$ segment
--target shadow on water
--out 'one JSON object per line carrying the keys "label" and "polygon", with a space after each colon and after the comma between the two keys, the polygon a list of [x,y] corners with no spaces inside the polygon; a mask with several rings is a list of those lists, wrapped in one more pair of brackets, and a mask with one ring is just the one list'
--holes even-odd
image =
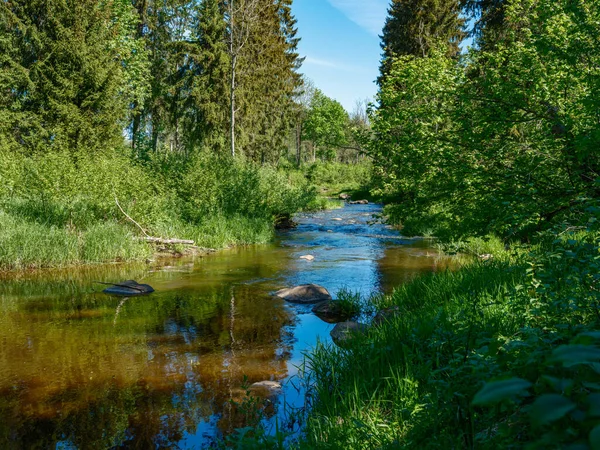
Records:
{"label": "shadow on water", "polygon": [[[273,244],[228,250],[202,258],[160,261],[152,264],[115,265],[3,275],[0,282],[0,448],[199,448],[252,422],[254,410],[243,407],[248,403],[246,385],[263,380],[279,381],[284,385],[280,395],[261,399],[258,404],[268,423],[282,414],[283,406],[302,409],[305,400],[296,378],[304,353],[320,340],[327,341],[332,327],[311,314],[309,308],[288,304],[270,295],[275,289],[296,284],[317,283],[327,287],[334,296],[342,287],[366,295],[389,290],[419,273],[447,268],[449,261],[436,254],[427,241],[405,239],[381,224],[371,223],[379,208],[374,205],[360,205],[298,217],[299,228],[281,233]],[[115,282],[129,278],[152,285],[157,292],[145,297],[121,298],[104,295],[96,281]],[[305,254],[315,255],[315,261],[299,260]]]}

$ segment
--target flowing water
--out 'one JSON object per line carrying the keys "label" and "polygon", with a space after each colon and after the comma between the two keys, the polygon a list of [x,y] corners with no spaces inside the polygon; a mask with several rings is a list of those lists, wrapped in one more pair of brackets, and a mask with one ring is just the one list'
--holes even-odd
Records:
{"label": "flowing water", "polygon": [[[272,295],[275,289],[312,282],[324,286],[335,296],[343,288],[366,296],[386,291],[420,273],[444,269],[450,261],[439,256],[429,241],[404,239],[386,226],[371,221],[380,210],[377,205],[347,205],[342,209],[298,216],[299,228],[280,233],[272,244],[232,249],[193,259],[163,260],[150,264],[126,264],[5,275],[0,281],[0,449],[202,448],[252,422],[254,412],[260,410],[268,428],[276,423],[297,431],[298,425],[291,418],[305,407],[305,392],[301,377],[303,354],[318,342],[329,342],[332,326],[313,315],[309,307],[288,304]],[[128,279],[152,285],[157,292],[143,297],[121,298],[105,295],[94,281],[117,282]],[[265,379],[281,382],[283,390],[266,401],[260,392],[248,398],[246,386]],[[314,262],[298,259],[307,253],[315,256]]]}

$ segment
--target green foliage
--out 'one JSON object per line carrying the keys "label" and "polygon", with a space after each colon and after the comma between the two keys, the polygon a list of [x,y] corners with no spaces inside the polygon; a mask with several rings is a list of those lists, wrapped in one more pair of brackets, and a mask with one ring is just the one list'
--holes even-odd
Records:
{"label": "green foliage", "polygon": [[317,155],[325,160],[333,160],[336,148],[343,146],[347,143],[346,129],[348,125],[349,118],[347,113],[340,103],[326,96],[317,89],[311,100],[310,106],[303,124],[303,138],[312,141],[317,149]]}
{"label": "green foliage", "polygon": [[[273,169],[207,155],[200,155],[190,164],[180,157],[156,158],[144,166],[135,164],[121,152],[105,150],[102,156],[91,156],[64,151],[27,156],[6,152],[0,153],[2,184],[0,195],[0,210],[9,224],[3,234],[2,243],[4,250],[1,265],[6,268],[49,266],[146,257],[149,247],[134,242],[133,235],[141,232],[121,211],[116,202],[151,235],[192,239],[198,245],[212,248],[269,241],[273,235],[273,223],[308,206],[315,198],[315,192],[304,183],[292,187],[285,175]],[[48,254],[35,252],[37,246],[47,247]],[[24,237],[29,232],[37,237],[28,240]]]}
{"label": "green foliage", "polygon": [[[125,119],[128,98],[123,94],[136,91],[135,83],[129,84],[137,72],[144,72],[144,64],[136,54],[140,47],[134,39],[128,39],[128,33],[134,25],[131,7],[125,2],[100,2],[96,0],[55,2],[33,1],[1,2],[0,11],[0,89],[3,93],[0,100],[0,133],[12,148],[27,152],[42,151],[48,148],[69,149],[85,148],[89,151],[99,151],[105,146],[112,146],[121,139],[121,128]],[[131,75],[124,75],[127,69]]]}
{"label": "green foliage", "polygon": [[506,7],[506,31],[493,48],[472,52],[461,65],[443,55],[442,51],[433,51],[428,58],[398,57],[381,87],[378,108],[371,119],[374,132],[370,147],[380,192],[395,204],[388,209],[391,218],[416,234],[425,223],[435,223],[441,237],[455,237],[493,233],[505,239],[531,240],[535,232],[548,229],[564,220],[578,227],[588,198],[597,198],[598,152],[591,151],[600,142],[595,119],[598,106],[598,36],[592,27],[600,14],[599,7],[538,0],[527,2],[510,2]]}
{"label": "green foliage", "polygon": [[397,288],[395,292],[377,303],[380,308],[395,306],[399,312],[385,323],[371,329],[368,335],[348,349],[322,346],[308,357],[315,374],[314,394],[317,401],[308,423],[306,446],[321,448],[363,448],[375,442],[378,447],[435,448],[469,447],[488,448],[562,448],[571,445],[595,445],[600,386],[597,382],[600,359],[599,333],[598,260],[600,241],[596,221],[592,220],[587,230],[557,229],[541,244],[508,252],[501,249],[488,260],[471,262],[460,270],[423,277]]}

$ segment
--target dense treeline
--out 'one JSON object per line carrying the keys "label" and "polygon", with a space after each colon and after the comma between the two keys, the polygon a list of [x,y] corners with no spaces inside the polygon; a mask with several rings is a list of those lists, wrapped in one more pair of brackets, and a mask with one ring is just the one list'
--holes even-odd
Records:
{"label": "dense treeline", "polygon": [[298,40],[290,0],[243,0],[227,2],[213,0],[125,1],[45,2],[29,0],[14,0],[1,4],[3,137],[9,145],[28,153],[38,150],[85,148],[89,151],[118,144],[125,129],[138,158],[156,151],[176,152],[188,155],[207,145],[214,153],[235,152],[227,138],[231,127],[241,153],[256,161],[276,160],[295,114],[294,94],[301,88],[302,81],[297,71],[302,61],[296,52]]}
{"label": "dense treeline", "polygon": [[[474,49],[456,55],[456,39],[462,32],[456,2],[393,0],[383,37],[385,53],[381,68],[380,89],[371,117],[372,132],[363,141],[373,160],[377,192],[387,198],[386,215],[407,234],[430,233],[439,237],[443,249],[473,254],[460,270],[418,279],[375,303],[386,311],[386,321],[344,348],[321,346],[308,358],[315,375],[315,406],[309,418],[305,446],[324,448],[600,448],[600,405],[599,366],[600,288],[599,283],[600,219],[600,1],[503,0],[466,1],[459,4],[475,39]],[[438,10],[440,17],[424,15]]]}
{"label": "dense treeline", "polygon": [[[331,132],[314,126],[314,117],[328,114],[316,98],[335,104],[305,82],[298,71],[302,61],[297,52],[297,31],[291,0],[94,0],[74,1],[11,0],[0,2],[0,268],[19,268],[145,257],[152,249],[132,237],[146,233],[157,236],[187,238],[203,246],[219,246],[268,240],[272,233],[272,224],[315,202],[315,192],[308,177],[277,170],[277,166],[289,169],[309,161],[339,159],[335,146],[351,145],[353,121],[338,103],[336,132],[344,136],[324,148],[323,136]],[[141,225],[136,227],[126,214]]]}

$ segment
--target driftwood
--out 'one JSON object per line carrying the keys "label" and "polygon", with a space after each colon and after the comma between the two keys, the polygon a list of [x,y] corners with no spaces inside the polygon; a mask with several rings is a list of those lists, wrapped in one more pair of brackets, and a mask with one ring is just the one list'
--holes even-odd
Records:
{"label": "driftwood", "polygon": [[168,239],[150,236],[148,234],[142,226],[127,214],[121,206],[115,193],[114,195],[115,202],[119,209],[125,216],[129,220],[137,226],[141,230],[144,235],[141,239],[149,242],[166,245],[171,244],[191,245],[195,245],[195,242],[192,240],[185,240],[173,238],[174,239]]}

